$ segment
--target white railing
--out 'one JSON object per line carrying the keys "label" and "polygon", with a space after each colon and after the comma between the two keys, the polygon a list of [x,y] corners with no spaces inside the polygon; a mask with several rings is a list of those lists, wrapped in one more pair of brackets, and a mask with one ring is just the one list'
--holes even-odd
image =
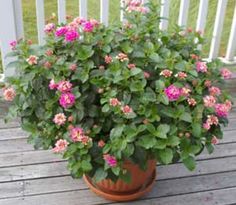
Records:
{"label": "white railing", "polygon": [[[22,38],[24,37],[23,23],[22,16],[22,9],[21,0],[0,0],[0,45],[2,56],[3,69],[9,60],[3,57],[10,51],[9,42],[12,40]],[[228,0],[218,0],[218,4],[217,9],[211,43],[209,55],[209,60],[219,57],[219,48],[221,40],[221,36],[226,8]],[[226,56],[220,58],[223,62],[231,64],[236,63],[236,57],[234,56],[236,49],[236,8],[235,8],[233,21],[228,42]],[[43,29],[45,24],[44,5],[44,0],[36,0],[37,29],[38,33],[38,40],[39,44],[44,44],[44,35]],[[196,22],[196,29],[204,32],[208,10],[208,0],[200,0],[198,15]],[[180,7],[178,22],[178,25],[182,26],[186,26],[187,22],[190,0],[181,0]],[[109,3],[113,0],[100,0],[100,21],[107,25],[109,21]],[[66,23],[66,0],[57,0],[58,8],[58,19],[59,23]],[[168,18],[169,14],[170,0],[161,0],[161,17]],[[87,0],[79,0],[79,13],[80,17],[87,18]],[[160,29],[165,30],[168,28],[168,22],[165,18],[160,23]],[[5,70],[3,75],[7,76],[14,75],[14,70]],[[120,16],[120,20],[123,21],[123,13],[121,9]],[[120,0],[121,8],[124,4],[124,0]],[[146,2],[149,0],[144,0],[142,1]],[[1,81],[1,75],[0,78]]]}

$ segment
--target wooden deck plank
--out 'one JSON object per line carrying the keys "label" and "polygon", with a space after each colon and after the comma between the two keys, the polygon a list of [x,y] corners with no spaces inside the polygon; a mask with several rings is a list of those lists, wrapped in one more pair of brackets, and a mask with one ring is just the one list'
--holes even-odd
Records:
{"label": "wooden deck plank", "polygon": [[27,143],[27,139],[16,139],[12,140],[4,140],[0,141],[0,154],[5,153],[21,152],[26,151],[30,151],[34,150],[33,145]]}
{"label": "wooden deck plank", "polygon": [[[182,163],[173,164],[166,166],[161,165],[157,166],[157,174],[159,179],[167,179],[183,177],[197,176],[200,175],[217,173],[222,172],[232,171],[236,170],[236,156],[232,157],[225,158],[211,159],[197,162],[197,166],[195,171],[191,172],[186,169]],[[63,175],[70,175],[66,167],[66,162],[56,162],[54,163],[36,164],[24,166],[11,167],[1,168],[0,171],[0,182],[7,182],[19,180],[33,179],[49,177],[54,177]]]}
{"label": "wooden deck plank", "polygon": [[66,161],[60,157],[62,156],[60,156],[55,154],[51,151],[47,150],[33,150],[35,151],[21,152],[0,154],[0,168],[4,167],[13,166],[25,165],[34,164],[44,163],[53,162]]}
{"label": "wooden deck plank", "polygon": [[[209,191],[194,193],[184,195],[170,196],[171,197],[156,198],[145,200],[136,201],[129,204],[136,205],[142,205],[146,204],[155,205],[203,205],[232,205],[236,203],[236,198],[235,200],[236,192],[236,188],[234,187],[235,188],[222,189]],[[111,203],[114,205],[124,205],[127,203]]]}
{"label": "wooden deck plank", "polygon": [[[26,165],[36,164],[43,163],[56,162],[65,161],[65,160],[61,158],[61,156],[54,154],[52,151],[48,150],[32,150],[34,151],[30,151],[9,153],[0,154],[0,168],[3,167],[13,166]],[[198,160],[203,160],[217,158],[227,157],[232,156],[236,156],[236,143],[228,143],[226,144],[220,144],[215,147],[215,149],[214,153],[209,155],[207,151],[205,150],[202,154],[197,157]]]}
{"label": "wooden deck plank", "polygon": [[7,129],[1,129],[0,132],[0,141],[3,140],[18,139],[27,138],[27,136],[28,134],[19,127],[15,128]]}
{"label": "wooden deck plank", "polygon": [[[145,198],[162,197],[183,194],[198,192],[217,189],[227,188],[232,187],[236,187],[236,171],[232,172],[222,173],[207,175],[199,176],[183,178],[179,179],[159,180],[158,177],[155,185],[153,189]],[[73,179],[69,176],[61,177],[30,180],[28,180],[21,182],[12,182],[0,184],[0,199],[12,197],[23,197],[35,195],[40,195],[52,193],[62,192],[75,191],[83,189],[84,190],[88,189],[85,183],[81,180],[77,180]]]}

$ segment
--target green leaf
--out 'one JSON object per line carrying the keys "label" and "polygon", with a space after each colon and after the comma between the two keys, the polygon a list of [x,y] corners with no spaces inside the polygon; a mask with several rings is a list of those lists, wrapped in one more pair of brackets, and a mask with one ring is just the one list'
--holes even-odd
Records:
{"label": "green leaf", "polygon": [[185,112],[182,114],[181,114],[179,118],[184,121],[188,122],[192,122],[192,117],[189,113]]}
{"label": "green leaf", "polygon": [[160,138],[165,139],[167,138],[167,134],[170,130],[170,126],[166,124],[162,124],[158,126],[157,129],[157,135],[156,136]]}
{"label": "green leaf", "polygon": [[121,180],[122,180],[126,183],[129,184],[130,183],[132,178],[130,172],[126,171],[127,172],[122,171],[124,172],[121,172],[119,176]]}
{"label": "green leaf", "polygon": [[111,140],[112,139],[113,139],[121,136],[123,131],[125,127],[125,125],[118,125],[118,126],[112,129],[110,133]]}
{"label": "green leaf", "polygon": [[170,146],[174,147],[180,144],[180,138],[176,136],[170,136],[169,138],[168,136],[167,145]]}
{"label": "green leaf", "polygon": [[181,62],[178,62],[175,66],[176,69],[181,71],[185,71],[185,69],[186,65],[184,61],[179,61]]}
{"label": "green leaf", "polygon": [[145,135],[141,137],[140,137],[138,141],[138,144],[142,147],[147,148],[145,149],[149,149],[153,147],[154,147],[154,144],[155,146],[157,140],[155,138],[153,135]]}
{"label": "green leaf", "polygon": [[107,173],[107,172],[102,169],[104,168],[98,168],[95,173],[94,177],[92,178],[96,181],[94,182],[98,182],[106,178],[108,174]]}
{"label": "green leaf", "polygon": [[88,172],[92,170],[92,166],[90,162],[86,160],[84,160],[81,162],[81,166],[84,172]]}
{"label": "green leaf", "polygon": [[163,90],[165,87],[165,83],[161,80],[156,80],[155,82],[155,86],[157,90]]}
{"label": "green leaf", "polygon": [[133,68],[130,70],[131,76],[134,76],[142,72],[143,71],[139,68],[135,68],[137,67]]}
{"label": "green leaf", "polygon": [[162,60],[162,58],[156,53],[154,53],[149,56],[151,57],[149,57],[152,62],[156,63],[160,63]]}
{"label": "green leaf", "polygon": [[190,156],[184,159],[183,160],[184,165],[191,171],[193,171],[195,169],[196,165],[195,159],[192,157]]}
{"label": "green leaf", "polygon": [[112,169],[111,169],[113,173],[117,176],[119,176],[120,171],[120,167],[116,166],[117,167],[112,167]]}
{"label": "green leaf", "polygon": [[105,104],[102,108],[102,112],[106,113],[107,112],[110,110],[110,106],[107,104]]}
{"label": "green leaf", "polygon": [[80,60],[85,60],[92,56],[94,52],[94,49],[93,51],[92,46],[87,46],[83,45],[78,49],[77,58]]}
{"label": "green leaf", "polygon": [[160,151],[159,154],[161,160],[164,164],[168,164],[172,162],[173,156],[173,152],[170,148],[166,148],[166,149]]}
{"label": "green leaf", "polygon": [[162,93],[158,95],[158,100],[164,104],[167,105],[169,104],[169,100],[167,96],[163,93]]}
{"label": "green leaf", "polygon": [[146,84],[146,80],[141,80],[143,81],[138,80],[140,81],[132,81],[130,85],[130,90],[133,92],[142,91]]}
{"label": "green leaf", "polygon": [[192,126],[192,133],[194,136],[199,138],[200,136],[201,138],[202,127],[200,123],[193,123]]}
{"label": "green leaf", "polygon": [[133,47],[131,46],[129,41],[127,41],[120,44],[120,45],[123,52],[127,53],[131,53],[133,51]]}

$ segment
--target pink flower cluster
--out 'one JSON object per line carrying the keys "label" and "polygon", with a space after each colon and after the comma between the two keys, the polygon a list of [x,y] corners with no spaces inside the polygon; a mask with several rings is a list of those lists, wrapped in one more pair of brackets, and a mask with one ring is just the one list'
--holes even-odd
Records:
{"label": "pink flower cluster", "polygon": [[69,143],[65,140],[60,139],[60,140],[57,141],[54,148],[53,147],[53,152],[57,153],[61,153],[61,152],[65,151]]}
{"label": "pink flower cluster", "polygon": [[187,76],[188,75],[184,72],[179,72],[174,76],[182,80],[186,78]]}
{"label": "pink flower cluster", "polygon": [[75,97],[74,94],[73,94],[69,92],[65,92],[67,93],[62,93],[62,95],[60,97],[59,101],[60,105],[64,108],[68,108],[74,105],[75,101]]}
{"label": "pink flower cluster", "polygon": [[105,142],[103,140],[99,140],[98,143],[98,147],[102,147],[101,148],[105,146]]}
{"label": "pink flower cluster", "polygon": [[84,32],[92,32],[94,28],[93,24],[89,21],[88,21],[83,24],[83,28]]}
{"label": "pink flower cluster", "polygon": [[66,120],[66,115],[65,117],[64,113],[58,113],[60,114],[56,114],[54,117],[53,122],[58,125],[60,126],[61,125],[65,124]]}
{"label": "pink flower cluster", "polygon": [[207,72],[207,67],[206,62],[197,61],[196,64],[196,68],[197,72],[202,72],[203,73]]}
{"label": "pink flower cluster", "polygon": [[110,106],[111,106],[115,107],[121,105],[121,102],[116,98],[112,98],[109,100]]}
{"label": "pink flower cluster", "polygon": [[196,101],[194,98],[188,98],[187,100],[189,105],[191,106],[195,106],[197,102]]}
{"label": "pink flower cluster", "polygon": [[148,11],[148,9],[142,5],[142,0],[129,0],[127,3],[128,5],[126,9],[128,12],[136,11],[142,13],[147,13]]}
{"label": "pink flower cluster", "polygon": [[130,106],[126,105],[122,107],[121,106],[121,110],[124,114],[128,114],[133,112],[133,110]]}
{"label": "pink flower cluster", "polygon": [[230,79],[232,76],[232,72],[226,68],[222,68],[220,72],[222,77],[225,79]]}
{"label": "pink flower cluster", "polygon": [[113,63],[112,62],[113,60],[111,56],[107,55],[106,55],[104,59],[106,63],[107,64]]}
{"label": "pink flower cluster", "polygon": [[49,33],[53,32],[55,28],[55,24],[54,23],[50,23],[48,24],[44,27],[44,31],[45,33]]}
{"label": "pink flower cluster", "polygon": [[219,103],[215,105],[215,111],[217,116],[222,117],[227,117],[229,112],[231,108],[231,105],[224,103],[226,104],[224,104]]}
{"label": "pink flower cluster", "polygon": [[26,61],[27,61],[29,65],[36,65],[38,60],[38,57],[34,55],[30,55],[29,58],[26,59]]}
{"label": "pink flower cluster", "polygon": [[8,101],[13,101],[16,95],[16,93],[14,89],[15,88],[10,87],[8,88],[4,88],[3,91],[3,95],[5,100]]}
{"label": "pink flower cluster", "polygon": [[117,161],[115,157],[109,154],[105,154],[104,153],[103,158],[110,167],[115,167],[117,165]]}
{"label": "pink flower cluster", "polygon": [[51,79],[49,84],[49,88],[50,90],[57,89],[58,85],[59,84],[55,83],[54,79]]}
{"label": "pink flower cluster", "polygon": [[209,130],[210,129],[212,125],[218,125],[219,123],[218,117],[213,115],[208,115],[207,118],[206,122],[203,124],[203,128],[207,130]]}
{"label": "pink flower cluster", "polygon": [[187,87],[182,87],[184,88],[180,88],[181,92],[181,96],[188,97],[190,94],[191,90]]}
{"label": "pink flower cluster", "polygon": [[211,141],[211,143],[215,145],[219,143],[219,141],[217,137],[213,135]]}
{"label": "pink flower cluster", "polygon": [[66,26],[62,26],[64,27],[60,27],[56,29],[55,36],[59,37],[63,36],[67,33],[68,29]]}
{"label": "pink flower cluster", "polygon": [[90,137],[86,136],[82,128],[78,127],[75,127],[71,129],[70,132],[70,136],[73,142],[80,142],[85,145],[86,145],[93,140]]}
{"label": "pink flower cluster", "polygon": [[169,101],[174,101],[178,100],[181,95],[181,89],[173,85],[170,85],[170,86],[164,89],[165,95],[168,97]]}
{"label": "pink flower cluster", "polygon": [[72,88],[72,84],[68,81],[60,81],[57,85],[57,90],[63,93],[68,92],[70,92]]}
{"label": "pink flower cluster", "polygon": [[8,44],[10,45],[12,50],[15,50],[16,49],[17,41],[13,40],[15,41],[12,41]]}
{"label": "pink flower cluster", "polygon": [[65,38],[66,42],[72,42],[78,39],[80,35],[79,34],[76,30],[68,30],[65,34]]}
{"label": "pink flower cluster", "polygon": [[209,88],[209,91],[210,95],[215,96],[219,96],[221,94],[221,90],[217,87],[213,86]]}
{"label": "pink flower cluster", "polygon": [[173,72],[167,69],[165,69],[161,71],[160,74],[160,75],[165,77],[166,78],[171,77],[171,76]]}
{"label": "pink flower cluster", "polygon": [[130,60],[129,59],[127,55],[123,53],[119,53],[116,57],[117,59],[121,61],[122,62]]}
{"label": "pink flower cluster", "polygon": [[216,98],[213,96],[206,96],[203,98],[204,106],[207,107],[214,107],[216,102]]}

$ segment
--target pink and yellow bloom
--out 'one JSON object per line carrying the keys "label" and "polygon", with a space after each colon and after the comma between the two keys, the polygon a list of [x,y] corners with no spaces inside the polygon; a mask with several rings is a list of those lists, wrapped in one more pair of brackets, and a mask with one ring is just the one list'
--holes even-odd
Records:
{"label": "pink and yellow bloom", "polygon": [[213,86],[208,89],[210,94],[210,95],[215,96],[217,96],[221,94],[221,90],[217,87]]}
{"label": "pink and yellow bloom", "polygon": [[196,104],[196,100],[193,98],[188,98],[187,100],[189,105],[191,106],[195,106]]}
{"label": "pink and yellow bloom", "polygon": [[26,59],[26,61],[27,61],[29,65],[36,65],[38,60],[38,57],[34,55],[30,55],[29,58]]}
{"label": "pink and yellow bloom", "polygon": [[66,115],[65,117],[64,113],[58,113],[60,114],[56,114],[54,117],[53,122],[58,125],[60,126],[65,124],[66,120]]}
{"label": "pink and yellow bloom", "polygon": [[166,78],[171,77],[173,72],[167,69],[165,69],[161,71],[160,74],[160,75],[165,77]]}
{"label": "pink and yellow bloom", "polygon": [[128,61],[129,59],[127,55],[123,53],[119,53],[116,57],[119,61],[124,62],[124,61]]}
{"label": "pink and yellow bloom", "polygon": [[204,106],[207,107],[214,107],[216,102],[216,98],[213,96],[206,96],[203,98]]}
{"label": "pink and yellow bloom", "polygon": [[61,81],[58,83],[57,90],[58,90],[63,93],[68,92],[70,92],[72,88],[72,84],[68,81]]}
{"label": "pink and yellow bloom", "polygon": [[51,79],[50,83],[49,84],[49,88],[50,90],[57,89],[58,85],[59,84],[55,83],[54,79]]}
{"label": "pink and yellow bloom", "polygon": [[121,102],[116,98],[112,98],[109,100],[110,106],[111,106],[115,107],[121,105]]}
{"label": "pink and yellow bloom", "polygon": [[174,76],[177,77],[177,78],[182,80],[186,78],[187,78],[187,74],[184,72],[179,72]]}
{"label": "pink and yellow bloom", "polygon": [[16,95],[16,93],[13,87],[11,87],[3,89],[3,95],[5,100],[8,101],[13,101]]}
{"label": "pink and yellow bloom", "polygon": [[113,62],[113,60],[111,56],[107,55],[106,54],[104,61],[105,59],[106,64],[109,64]]}
{"label": "pink and yellow bloom", "polygon": [[54,148],[53,147],[53,152],[58,153],[60,153],[66,150],[69,144],[66,140],[61,139],[57,141]]}
{"label": "pink and yellow bloom", "polygon": [[122,107],[121,108],[121,109],[124,114],[128,114],[133,112],[133,110],[130,106],[126,105]]}

